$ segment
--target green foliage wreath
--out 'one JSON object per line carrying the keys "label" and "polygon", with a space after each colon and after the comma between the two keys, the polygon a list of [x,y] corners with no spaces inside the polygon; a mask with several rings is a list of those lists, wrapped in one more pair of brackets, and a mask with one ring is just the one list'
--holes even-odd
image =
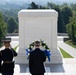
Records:
{"label": "green foliage wreath", "polygon": [[[41,46],[46,50],[50,50],[50,49],[46,43],[42,40],[40,40]],[[32,50],[33,47],[34,49],[34,42],[32,42],[28,47],[28,49]]]}

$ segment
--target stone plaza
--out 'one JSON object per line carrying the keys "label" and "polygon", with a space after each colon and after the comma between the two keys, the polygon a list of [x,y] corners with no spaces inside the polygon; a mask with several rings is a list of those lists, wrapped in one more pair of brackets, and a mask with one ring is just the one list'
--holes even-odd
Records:
{"label": "stone plaza", "polygon": [[[67,52],[75,58],[62,58],[63,60],[62,64],[55,64],[45,65],[46,67],[46,71],[45,75],[76,75],[76,59],[75,52],[76,54],[76,49],[73,48],[66,44],[65,44],[63,40],[64,36],[58,36],[57,38],[57,42],[58,46],[65,50],[66,48],[66,52]],[[28,65],[26,64],[15,64],[15,67],[14,72],[15,70],[14,75],[30,75]],[[19,46],[19,36],[11,36],[13,37],[9,36],[7,36],[12,38],[11,44],[13,48],[17,46],[18,44]],[[5,47],[1,48],[0,49],[0,50],[4,48]],[[18,49],[18,48],[17,47],[17,49]],[[71,50],[70,51],[70,49],[71,49]],[[72,53],[72,51],[73,51],[73,52]],[[1,75],[1,74],[0,73],[0,75]]]}

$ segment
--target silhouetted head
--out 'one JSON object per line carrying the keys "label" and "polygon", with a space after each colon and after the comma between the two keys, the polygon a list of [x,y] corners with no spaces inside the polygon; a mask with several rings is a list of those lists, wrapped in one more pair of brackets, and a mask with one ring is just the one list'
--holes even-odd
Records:
{"label": "silhouetted head", "polygon": [[38,48],[40,47],[40,41],[35,41],[34,44],[35,47]]}
{"label": "silhouetted head", "polygon": [[11,38],[3,38],[2,41],[4,44],[5,48],[9,48],[10,46]]}

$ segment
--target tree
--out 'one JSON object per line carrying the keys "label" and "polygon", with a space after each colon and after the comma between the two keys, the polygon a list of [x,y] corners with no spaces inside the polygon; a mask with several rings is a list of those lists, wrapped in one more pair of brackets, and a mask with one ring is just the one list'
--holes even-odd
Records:
{"label": "tree", "polygon": [[30,9],[50,9],[46,6],[44,6],[38,5],[33,2],[29,5],[31,6],[27,8]]}
{"label": "tree", "polygon": [[3,20],[3,17],[1,13],[0,14],[0,46],[2,45],[2,41],[1,41],[3,37],[4,39],[4,37],[6,33],[6,24]]}
{"label": "tree", "polygon": [[76,13],[74,13],[73,17],[70,18],[70,22],[66,25],[66,29],[69,36],[73,42],[76,42]]}
{"label": "tree", "polygon": [[16,20],[12,17],[10,17],[7,21],[7,32],[9,33],[13,33],[17,28],[17,24]]}
{"label": "tree", "polygon": [[62,8],[62,13],[64,26],[64,34],[66,31],[66,24],[70,23],[69,22],[70,17],[72,17],[73,13],[71,9],[72,8],[70,8],[66,6]]}
{"label": "tree", "polygon": [[63,3],[61,6],[61,8],[68,7],[71,7],[69,6],[68,5],[67,3]]}
{"label": "tree", "polygon": [[49,9],[49,7],[47,6],[41,6],[40,4],[39,9]]}
{"label": "tree", "polygon": [[29,9],[38,9],[38,5],[33,2],[29,5],[31,6],[27,8]]}
{"label": "tree", "polygon": [[72,10],[76,11],[76,4],[70,4]]}
{"label": "tree", "polygon": [[48,2],[47,4],[49,8],[53,9],[53,8],[57,6],[56,4]]}
{"label": "tree", "polygon": [[48,7],[52,9],[55,9],[58,13],[58,33],[63,33],[64,29],[63,22],[62,12],[61,11],[60,6],[52,3],[48,3]]}
{"label": "tree", "polygon": [[63,33],[64,31],[63,19],[61,10],[59,6],[55,6],[54,8],[58,13],[58,33]]}

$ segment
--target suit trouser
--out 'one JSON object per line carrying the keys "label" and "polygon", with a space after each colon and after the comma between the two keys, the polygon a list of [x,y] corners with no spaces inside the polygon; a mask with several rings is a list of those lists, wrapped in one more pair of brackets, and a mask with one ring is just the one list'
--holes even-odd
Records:
{"label": "suit trouser", "polygon": [[2,73],[2,75],[13,75],[13,73]]}
{"label": "suit trouser", "polygon": [[39,73],[37,74],[31,74],[34,75],[44,75],[44,73]]}

